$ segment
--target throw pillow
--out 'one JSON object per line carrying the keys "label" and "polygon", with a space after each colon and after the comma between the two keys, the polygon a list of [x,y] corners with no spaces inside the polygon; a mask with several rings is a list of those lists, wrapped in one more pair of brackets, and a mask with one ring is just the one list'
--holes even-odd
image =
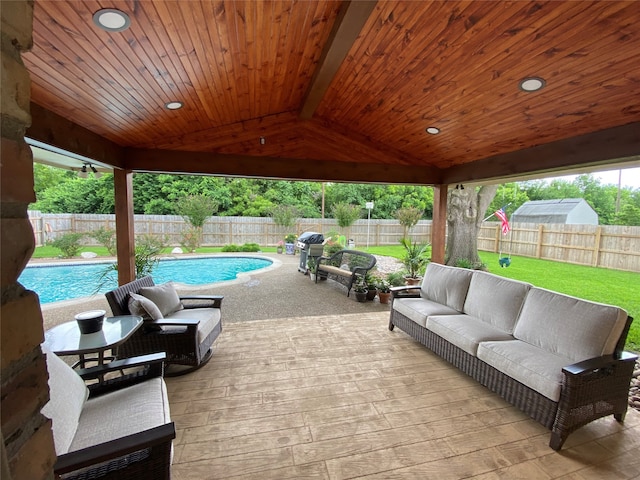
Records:
{"label": "throw pillow", "polygon": [[163,316],[164,317],[184,308],[172,283],[170,282],[164,284],[158,285],[151,287],[142,287],[139,293],[143,296],[149,299],[156,304]]}
{"label": "throw pillow", "polygon": [[150,319],[155,320],[162,319],[163,315],[157,305],[149,299],[141,295],[133,293],[129,293],[130,297],[128,303],[129,312],[133,315],[138,315],[142,317],[146,320]]}

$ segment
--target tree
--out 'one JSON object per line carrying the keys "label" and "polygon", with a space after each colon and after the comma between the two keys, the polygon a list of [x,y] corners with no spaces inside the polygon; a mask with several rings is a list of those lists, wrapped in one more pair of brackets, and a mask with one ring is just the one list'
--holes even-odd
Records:
{"label": "tree", "polygon": [[188,195],[179,199],[176,206],[177,212],[193,227],[183,234],[183,244],[186,245],[193,251],[200,246],[202,238],[202,231],[204,223],[215,213],[218,208],[218,204],[216,200],[205,195]]}
{"label": "tree", "polygon": [[332,211],[333,215],[337,222],[340,228],[345,228],[347,231],[347,238],[349,233],[349,227],[360,217],[361,213],[361,209],[356,205],[344,203],[338,203],[333,206]]}
{"label": "tree", "polygon": [[418,223],[422,216],[422,210],[414,207],[405,207],[397,210],[395,214],[395,218],[400,222],[404,229],[403,234],[403,239],[407,239],[409,230]]}
{"label": "tree", "polygon": [[454,266],[461,264],[477,266],[481,265],[481,261],[478,255],[477,240],[484,216],[498,189],[498,185],[489,185],[478,188],[456,188],[448,191],[448,207],[447,218],[448,228],[447,247],[445,263]]}
{"label": "tree", "polygon": [[298,217],[298,212],[296,208],[292,206],[288,205],[278,205],[272,209],[271,215],[273,221],[277,226],[282,227],[290,231],[294,226]]}

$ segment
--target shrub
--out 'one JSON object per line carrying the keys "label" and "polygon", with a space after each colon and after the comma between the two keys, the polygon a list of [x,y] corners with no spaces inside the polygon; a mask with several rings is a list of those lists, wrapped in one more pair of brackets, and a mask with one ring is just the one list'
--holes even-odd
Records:
{"label": "shrub", "polygon": [[219,206],[218,202],[214,199],[205,195],[190,195],[179,198],[176,205],[176,211],[190,224],[195,227],[202,227],[208,218],[209,218],[217,211]]}
{"label": "shrub", "polygon": [[84,237],[84,233],[74,232],[70,232],[59,236],[51,242],[51,246],[52,246],[62,251],[62,258],[71,258],[78,255],[80,248],[80,240]]}
{"label": "shrub", "polygon": [[221,250],[223,252],[239,252],[241,247],[235,244],[226,244],[228,245],[224,245]]}
{"label": "shrub", "polygon": [[91,231],[91,236],[103,246],[107,249],[109,256],[116,256],[117,252],[116,247],[116,234],[115,230],[102,227],[92,232]]}
{"label": "shrub", "polygon": [[191,226],[191,227],[181,233],[180,246],[187,251],[193,253],[201,245],[202,232],[200,228]]}
{"label": "shrub", "polygon": [[397,272],[393,272],[388,274],[387,276],[387,280],[391,286],[401,286],[405,285],[405,282],[404,273],[399,271]]}
{"label": "shrub", "polygon": [[339,251],[343,249],[343,246],[338,242],[331,240],[325,244],[323,251],[325,256],[330,256]]}
{"label": "shrub", "polygon": [[135,255],[135,259],[136,277],[139,278],[152,274],[153,269],[157,266],[159,260],[158,256],[166,246],[166,239],[161,238],[151,235],[143,235],[136,238]]}
{"label": "shrub", "polygon": [[260,246],[256,243],[245,243],[240,247],[240,251],[245,252],[259,252],[260,250]]}

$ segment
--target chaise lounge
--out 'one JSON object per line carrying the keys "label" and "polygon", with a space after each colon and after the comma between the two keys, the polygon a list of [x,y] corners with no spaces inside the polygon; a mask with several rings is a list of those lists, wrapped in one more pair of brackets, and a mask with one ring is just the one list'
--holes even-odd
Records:
{"label": "chaise lounge", "polygon": [[575,298],[481,271],[475,271],[430,263],[419,291],[412,287],[393,287],[389,330],[397,326],[437,354],[496,393],[551,430],[550,447],[559,451],[569,434],[597,418],[612,415],[621,423],[627,411],[629,386],[637,356],[623,350],[632,319],[623,309]]}

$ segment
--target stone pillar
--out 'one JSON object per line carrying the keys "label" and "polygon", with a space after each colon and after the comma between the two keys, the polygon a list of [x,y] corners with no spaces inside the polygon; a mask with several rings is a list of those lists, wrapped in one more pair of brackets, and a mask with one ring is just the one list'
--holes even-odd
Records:
{"label": "stone pillar", "polygon": [[17,280],[33,252],[35,242],[32,228],[27,215],[28,204],[35,201],[33,182],[33,161],[31,151],[23,138],[31,120],[29,111],[30,95],[30,82],[29,75],[21,59],[21,54],[32,47],[33,0],[0,1],[1,27],[1,50],[2,72],[0,94],[1,136],[0,155],[0,283],[1,292],[0,315],[0,388],[1,392],[0,419],[3,442],[2,457],[2,478],[41,480],[53,478],[52,467],[56,459],[50,421],[40,414],[40,410],[49,398],[46,364],[39,345],[43,340],[43,324],[39,301],[35,293],[24,289]]}

